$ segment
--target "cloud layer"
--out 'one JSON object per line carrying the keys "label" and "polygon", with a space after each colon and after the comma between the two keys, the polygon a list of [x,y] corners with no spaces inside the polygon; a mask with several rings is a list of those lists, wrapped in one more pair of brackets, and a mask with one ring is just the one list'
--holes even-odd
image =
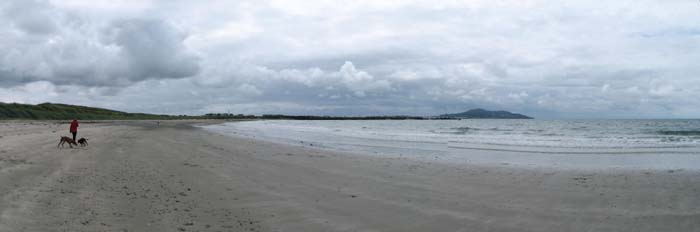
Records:
{"label": "cloud layer", "polygon": [[71,0],[67,1],[3,1],[0,7],[0,101],[35,103],[48,101],[108,107],[129,111],[182,114],[215,112],[314,114],[345,115],[392,114],[429,115],[480,107],[518,111],[540,117],[697,117],[700,113],[700,103],[692,99],[700,92],[700,67],[694,63],[700,59],[700,28],[697,24],[700,3],[689,1],[622,0],[604,4],[587,1],[445,1],[356,1],[341,4],[325,1],[210,1],[206,3],[174,1],[103,2]]}

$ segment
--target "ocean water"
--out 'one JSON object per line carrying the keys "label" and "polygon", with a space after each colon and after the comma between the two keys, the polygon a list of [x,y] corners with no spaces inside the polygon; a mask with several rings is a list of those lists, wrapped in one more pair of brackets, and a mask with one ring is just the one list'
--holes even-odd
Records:
{"label": "ocean water", "polygon": [[326,149],[355,152],[372,155],[410,158],[429,162],[464,163],[487,165],[508,165],[526,167],[572,168],[581,169],[614,168],[669,169],[700,169],[700,120],[502,120],[477,119],[473,120],[387,120],[367,121],[363,120],[315,121],[281,120],[235,122],[206,126],[208,130],[224,134],[251,137],[276,142],[302,146],[310,146]]}

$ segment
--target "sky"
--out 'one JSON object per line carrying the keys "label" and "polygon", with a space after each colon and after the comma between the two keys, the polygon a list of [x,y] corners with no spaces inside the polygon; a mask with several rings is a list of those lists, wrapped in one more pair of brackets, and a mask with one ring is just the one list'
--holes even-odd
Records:
{"label": "sky", "polygon": [[251,1],[119,0],[101,1],[85,0],[2,0],[0,4],[0,102],[37,103],[50,102],[93,106],[132,112],[197,115],[207,113],[329,115],[431,115],[458,112],[473,108],[507,110],[541,118],[699,118],[700,111],[700,2],[695,0],[542,1],[534,0],[403,1],[361,0],[352,1],[292,0]]}

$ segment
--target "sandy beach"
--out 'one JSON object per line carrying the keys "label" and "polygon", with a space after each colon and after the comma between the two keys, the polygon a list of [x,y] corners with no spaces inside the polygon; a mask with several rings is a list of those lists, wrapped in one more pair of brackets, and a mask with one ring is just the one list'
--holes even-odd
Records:
{"label": "sandy beach", "polygon": [[57,148],[59,136],[68,134],[66,123],[34,121],[2,121],[0,128],[0,231],[696,231],[700,230],[700,173],[690,170],[619,170],[597,171],[516,168],[505,165],[495,167],[441,164],[395,157],[383,157],[329,151],[306,147],[277,144],[249,138],[224,136],[193,127],[198,123],[216,123],[197,121],[165,121],[158,127],[152,121],[129,121],[82,123],[78,136],[89,138],[89,147]]}

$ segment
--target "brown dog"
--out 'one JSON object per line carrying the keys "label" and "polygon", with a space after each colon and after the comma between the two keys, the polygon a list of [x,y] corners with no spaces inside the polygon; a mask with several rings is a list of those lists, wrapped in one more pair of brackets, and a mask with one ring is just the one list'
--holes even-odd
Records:
{"label": "brown dog", "polygon": [[63,145],[67,143],[67,145],[68,143],[70,148],[74,148],[71,146],[74,145],[78,146],[78,145],[74,140],[70,138],[65,136],[61,136],[60,141],[58,145],[58,146],[63,147]]}
{"label": "brown dog", "polygon": [[87,139],[83,138],[80,138],[77,142],[79,143],[81,147],[89,146],[88,145]]}

